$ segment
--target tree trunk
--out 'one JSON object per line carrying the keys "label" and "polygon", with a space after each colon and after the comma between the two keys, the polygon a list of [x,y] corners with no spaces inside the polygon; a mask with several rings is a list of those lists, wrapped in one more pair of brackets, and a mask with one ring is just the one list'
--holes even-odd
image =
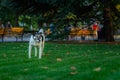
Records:
{"label": "tree trunk", "polygon": [[113,32],[113,23],[112,18],[111,11],[110,7],[105,7],[104,10],[104,16],[103,14],[104,18],[104,22],[105,34],[104,33],[105,37],[105,41],[108,42],[113,42],[114,40],[114,39],[113,35],[114,37]]}
{"label": "tree trunk", "polygon": [[18,20],[18,16],[16,16],[15,21],[15,27],[18,27],[19,25]]}

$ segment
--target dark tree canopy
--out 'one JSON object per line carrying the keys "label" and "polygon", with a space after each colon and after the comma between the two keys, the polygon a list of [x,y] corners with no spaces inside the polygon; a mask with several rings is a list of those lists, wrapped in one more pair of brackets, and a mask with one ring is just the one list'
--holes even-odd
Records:
{"label": "dark tree canopy", "polygon": [[116,23],[115,21],[119,20],[120,15],[120,11],[116,8],[116,5],[120,5],[120,0],[1,0],[0,4],[1,3],[5,5],[4,6],[0,6],[0,10],[4,9],[3,8],[11,10],[16,16],[23,15],[42,15],[42,17],[49,19],[47,20],[55,18],[60,18],[64,17],[70,13],[71,13],[77,16],[77,18],[96,18],[100,20],[104,21],[105,35],[105,40],[108,41],[114,41],[113,36],[114,25],[116,25]]}

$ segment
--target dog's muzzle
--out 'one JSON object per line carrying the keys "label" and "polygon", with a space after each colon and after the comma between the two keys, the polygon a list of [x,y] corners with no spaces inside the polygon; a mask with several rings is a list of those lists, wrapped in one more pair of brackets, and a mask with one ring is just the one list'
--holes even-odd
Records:
{"label": "dog's muzzle", "polygon": [[42,39],[42,35],[40,33],[39,35],[35,35],[34,38],[34,39],[36,42],[40,42]]}

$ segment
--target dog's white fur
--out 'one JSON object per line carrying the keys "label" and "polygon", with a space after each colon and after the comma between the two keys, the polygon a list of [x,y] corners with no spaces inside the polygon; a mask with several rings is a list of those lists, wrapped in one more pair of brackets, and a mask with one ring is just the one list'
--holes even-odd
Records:
{"label": "dog's white fur", "polygon": [[[29,42],[29,46],[28,57],[31,58],[31,51],[33,46],[35,50],[35,56],[37,56],[37,47],[39,51],[38,57],[39,55],[39,59],[41,59],[43,50],[44,48],[45,41],[45,37],[43,29],[40,29],[39,31],[35,36],[31,35]],[[36,38],[39,37],[39,40]]]}

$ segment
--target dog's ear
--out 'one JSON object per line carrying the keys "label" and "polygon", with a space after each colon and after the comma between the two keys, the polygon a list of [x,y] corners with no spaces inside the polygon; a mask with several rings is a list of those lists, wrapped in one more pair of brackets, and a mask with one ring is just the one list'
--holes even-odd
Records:
{"label": "dog's ear", "polygon": [[35,36],[35,34],[31,34],[34,36]]}
{"label": "dog's ear", "polygon": [[30,33],[34,36],[36,34],[33,32]]}

